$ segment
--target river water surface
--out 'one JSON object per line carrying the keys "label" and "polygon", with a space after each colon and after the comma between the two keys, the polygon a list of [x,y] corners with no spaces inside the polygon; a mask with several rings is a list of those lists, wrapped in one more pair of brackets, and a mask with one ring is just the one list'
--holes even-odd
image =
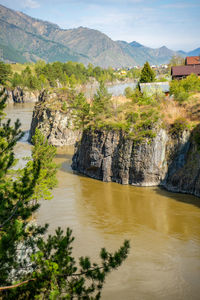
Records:
{"label": "river water surface", "polygon": [[[189,195],[171,193],[156,187],[146,188],[124,186],[114,183],[105,183],[72,173],[70,165],[73,152],[73,146],[58,150],[56,161],[61,166],[58,172],[58,186],[53,191],[53,199],[49,201],[42,201],[37,217],[37,222],[41,224],[50,223],[49,231],[53,232],[56,227],[60,226],[64,229],[68,226],[72,228],[75,237],[74,246],[74,253],[75,257],[87,255],[97,262],[100,247],[105,247],[111,251],[117,249],[122,243],[124,239],[130,239],[131,249],[128,258],[120,268],[109,275],[103,290],[102,300],[186,300],[195,300],[200,299],[200,199]],[[8,105],[6,112],[13,121],[17,118],[21,119],[23,131],[27,131],[30,127],[33,105],[29,104]],[[30,155],[31,145],[25,142],[27,135],[16,147],[16,154],[18,158]]]}

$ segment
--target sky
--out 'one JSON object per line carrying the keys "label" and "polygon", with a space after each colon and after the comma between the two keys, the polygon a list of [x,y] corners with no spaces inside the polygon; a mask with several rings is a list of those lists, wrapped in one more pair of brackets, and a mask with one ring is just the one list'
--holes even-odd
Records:
{"label": "sky", "polygon": [[0,4],[12,9],[20,11],[32,17],[44,20],[57,24],[64,29],[75,28],[81,26],[99,30],[107,35],[114,40],[123,40],[129,42],[136,41],[146,46],[157,48],[164,45],[171,49],[189,51],[194,49],[200,47],[200,0],[165,0],[79,0],[0,0]]}

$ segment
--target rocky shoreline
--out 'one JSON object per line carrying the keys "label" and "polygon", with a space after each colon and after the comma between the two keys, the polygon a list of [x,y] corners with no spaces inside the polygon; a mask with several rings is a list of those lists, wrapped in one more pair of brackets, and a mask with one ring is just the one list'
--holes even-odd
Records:
{"label": "rocky shoreline", "polygon": [[25,88],[17,87],[13,89],[6,88],[5,91],[7,95],[7,103],[35,103],[38,101],[40,93],[39,91],[32,91]]}
{"label": "rocky shoreline", "polygon": [[121,132],[111,131],[107,132],[102,130],[96,131],[85,131],[80,142],[76,146],[75,153],[73,157],[72,169],[87,176],[107,182],[111,181],[123,184],[128,184],[138,186],[162,186],[170,191],[193,194],[200,197],[200,153],[194,139],[194,132],[184,131],[179,136],[173,137],[164,129],[160,129],[157,133],[156,137],[150,142],[146,141],[141,144],[135,144],[133,140],[127,138]]}
{"label": "rocky shoreline", "polygon": [[30,142],[36,128],[40,129],[49,142],[51,144],[58,147],[70,145],[75,145],[75,152],[72,161],[72,169],[87,176],[106,182],[113,182],[138,186],[162,186],[168,190],[175,192],[188,193],[200,197],[200,152],[198,143],[200,135],[200,125],[197,125],[193,130],[185,129],[183,131],[173,132],[156,124],[154,130],[155,136],[151,138],[144,138],[142,142],[137,142],[126,133],[121,130],[108,130],[101,129],[97,130],[85,129],[84,131],[78,130],[74,127],[73,113],[69,107],[66,110],[58,106],[64,103],[61,96],[54,93],[49,93],[45,91],[38,96],[39,101],[34,107],[29,140]]}

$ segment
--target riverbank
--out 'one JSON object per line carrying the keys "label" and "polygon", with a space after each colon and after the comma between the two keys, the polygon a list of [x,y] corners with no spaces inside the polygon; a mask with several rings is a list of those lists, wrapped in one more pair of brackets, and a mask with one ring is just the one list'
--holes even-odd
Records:
{"label": "riverbank", "polygon": [[[129,239],[131,244],[131,250],[127,260],[120,270],[112,273],[106,282],[102,295],[102,300],[141,299],[146,300],[157,299],[162,300],[175,299],[188,300],[198,300],[200,292],[199,282],[200,272],[200,237],[199,233],[200,223],[200,216],[199,199],[191,195],[177,194],[171,193],[156,187],[136,187],[128,185],[120,185],[112,182],[108,183],[95,180],[78,174],[72,171],[70,167],[73,153],[73,146],[58,150],[56,161],[60,166],[58,173],[58,186],[53,191],[53,199],[49,201],[41,201],[41,206],[37,216],[37,223],[43,225],[50,222],[49,232],[53,233],[59,225],[64,231],[68,225],[72,229],[75,237],[74,246],[74,254],[76,258],[80,256],[90,256],[92,260],[97,261],[100,248],[105,247],[111,251],[119,247],[124,239]],[[31,108],[32,104],[25,104],[9,105],[6,110],[7,116],[13,119],[19,118],[22,123],[22,128],[25,132],[30,126],[32,114]],[[19,142],[16,151],[17,157],[29,156],[31,145],[23,142]]]}
{"label": "riverbank", "polygon": [[[133,91],[133,98],[119,97],[111,97],[102,84],[92,102],[88,102],[81,94],[71,93],[71,90],[62,90],[58,93],[44,93],[41,97],[40,102],[35,106],[32,121],[29,142],[34,134],[36,128],[39,128],[51,144],[57,146],[72,145],[77,144],[73,160],[72,168],[80,173],[100,180],[142,186],[156,186],[161,185],[172,191],[193,194],[200,197],[200,154],[198,150],[199,144],[199,117],[197,107],[200,102],[200,94],[193,95],[183,104],[167,97],[163,94],[145,95],[138,91]],[[194,159],[196,163],[192,164]]]}

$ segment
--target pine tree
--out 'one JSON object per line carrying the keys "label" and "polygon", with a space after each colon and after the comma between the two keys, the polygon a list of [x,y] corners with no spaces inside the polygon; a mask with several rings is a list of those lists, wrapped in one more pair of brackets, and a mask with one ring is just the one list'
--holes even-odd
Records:
{"label": "pine tree", "polygon": [[5,62],[0,61],[0,84],[4,85],[5,83],[6,85],[6,81],[10,78],[11,73],[12,75],[11,66],[8,64],[3,63]]}
{"label": "pine tree", "polygon": [[144,65],[142,70],[141,73],[139,82],[142,83],[146,83],[155,81],[155,74],[153,70],[151,68],[148,62],[147,61]]}
{"label": "pine tree", "polygon": [[[38,199],[49,197],[49,189],[55,185],[55,181],[56,167],[53,162],[55,154],[55,149],[49,145],[41,134],[38,131],[34,139],[35,144],[32,154],[32,159],[15,177],[10,170],[15,162],[14,147],[23,134],[20,129],[20,124],[18,120],[12,128],[9,119],[7,122],[3,121],[3,110],[5,106],[6,96],[0,102],[0,219],[0,299],[72,299],[76,298],[81,299],[99,299],[106,276],[111,270],[118,268],[128,255],[129,246],[129,242],[125,241],[123,245],[119,250],[112,254],[103,249],[100,251],[101,264],[92,263],[88,257],[80,257],[78,264],[72,255],[72,244],[74,239],[71,229],[67,228],[65,234],[59,227],[53,236],[49,235],[45,240],[43,235],[47,232],[48,224],[42,227],[37,225],[32,219],[34,214],[39,208]],[[4,94],[2,91],[0,97]]]}
{"label": "pine tree", "polygon": [[92,111],[94,115],[94,116],[101,115],[101,114],[108,115],[110,112],[111,98],[111,94],[109,94],[103,82],[101,82],[99,88],[94,96],[94,99],[92,105]]}
{"label": "pine tree", "polygon": [[80,94],[76,95],[74,100],[71,105],[71,107],[73,110],[72,114],[73,114],[75,128],[79,129],[83,129],[88,123],[90,118],[90,104],[88,103],[86,98],[83,93],[78,93]]}

